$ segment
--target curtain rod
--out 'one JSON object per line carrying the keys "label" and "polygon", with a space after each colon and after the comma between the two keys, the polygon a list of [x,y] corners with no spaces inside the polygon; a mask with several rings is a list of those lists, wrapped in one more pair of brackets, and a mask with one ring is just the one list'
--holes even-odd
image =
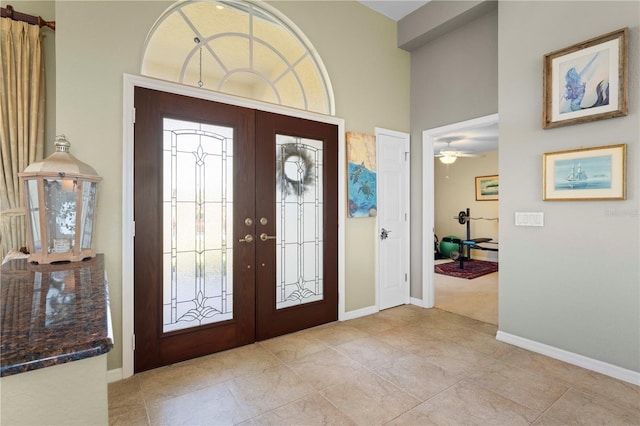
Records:
{"label": "curtain rod", "polygon": [[1,10],[0,16],[9,18],[13,20],[26,22],[30,24],[37,25],[41,27],[45,26],[55,31],[55,21],[45,21],[42,17],[38,16],[34,16],[14,11],[14,7],[8,4],[6,8],[0,8]]}

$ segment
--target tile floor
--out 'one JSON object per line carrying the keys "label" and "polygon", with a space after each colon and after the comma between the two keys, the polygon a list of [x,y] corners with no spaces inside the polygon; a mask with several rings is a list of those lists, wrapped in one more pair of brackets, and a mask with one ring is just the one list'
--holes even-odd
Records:
{"label": "tile floor", "polygon": [[496,326],[437,309],[427,309],[406,305],[361,318],[322,326],[220,353],[138,374],[126,380],[109,384],[110,425],[423,425],[640,425],[640,387],[617,380],[496,341]]}

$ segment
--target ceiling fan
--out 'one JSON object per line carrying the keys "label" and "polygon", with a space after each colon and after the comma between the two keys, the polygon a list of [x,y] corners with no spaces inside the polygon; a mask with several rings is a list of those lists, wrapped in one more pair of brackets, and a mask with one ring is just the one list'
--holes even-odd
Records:
{"label": "ceiling fan", "polygon": [[459,157],[484,157],[484,154],[478,154],[455,150],[451,148],[451,143],[454,142],[465,139],[466,138],[456,136],[452,137],[444,137],[436,139],[438,142],[447,142],[447,147],[440,150],[440,152],[434,156],[439,158],[442,163],[447,164],[451,164],[455,162]]}

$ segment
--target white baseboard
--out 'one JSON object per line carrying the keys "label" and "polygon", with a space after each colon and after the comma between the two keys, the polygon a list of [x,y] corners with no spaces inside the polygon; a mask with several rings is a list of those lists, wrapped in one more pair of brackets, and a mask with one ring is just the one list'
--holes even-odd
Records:
{"label": "white baseboard", "polygon": [[343,320],[348,320],[357,318],[377,313],[380,310],[375,306],[369,306],[371,307],[362,308],[357,310],[345,312]]}
{"label": "white baseboard", "polygon": [[521,337],[500,331],[498,331],[496,337],[497,340],[516,346],[574,365],[593,371],[627,382],[635,385],[640,386],[640,372],[630,370],[611,364],[571,352]]}
{"label": "white baseboard", "polygon": [[424,303],[422,299],[419,299],[411,297],[410,300],[410,304],[415,305],[420,307],[424,307]]}
{"label": "white baseboard", "polygon": [[123,379],[123,370],[122,368],[118,368],[116,369],[108,370],[107,373],[107,383],[111,383],[119,381]]}

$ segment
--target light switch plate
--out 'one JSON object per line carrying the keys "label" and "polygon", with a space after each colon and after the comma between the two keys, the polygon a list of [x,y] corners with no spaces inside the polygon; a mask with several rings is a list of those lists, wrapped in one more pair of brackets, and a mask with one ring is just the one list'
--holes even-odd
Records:
{"label": "light switch plate", "polygon": [[515,226],[537,226],[541,227],[544,226],[544,212],[515,212]]}

